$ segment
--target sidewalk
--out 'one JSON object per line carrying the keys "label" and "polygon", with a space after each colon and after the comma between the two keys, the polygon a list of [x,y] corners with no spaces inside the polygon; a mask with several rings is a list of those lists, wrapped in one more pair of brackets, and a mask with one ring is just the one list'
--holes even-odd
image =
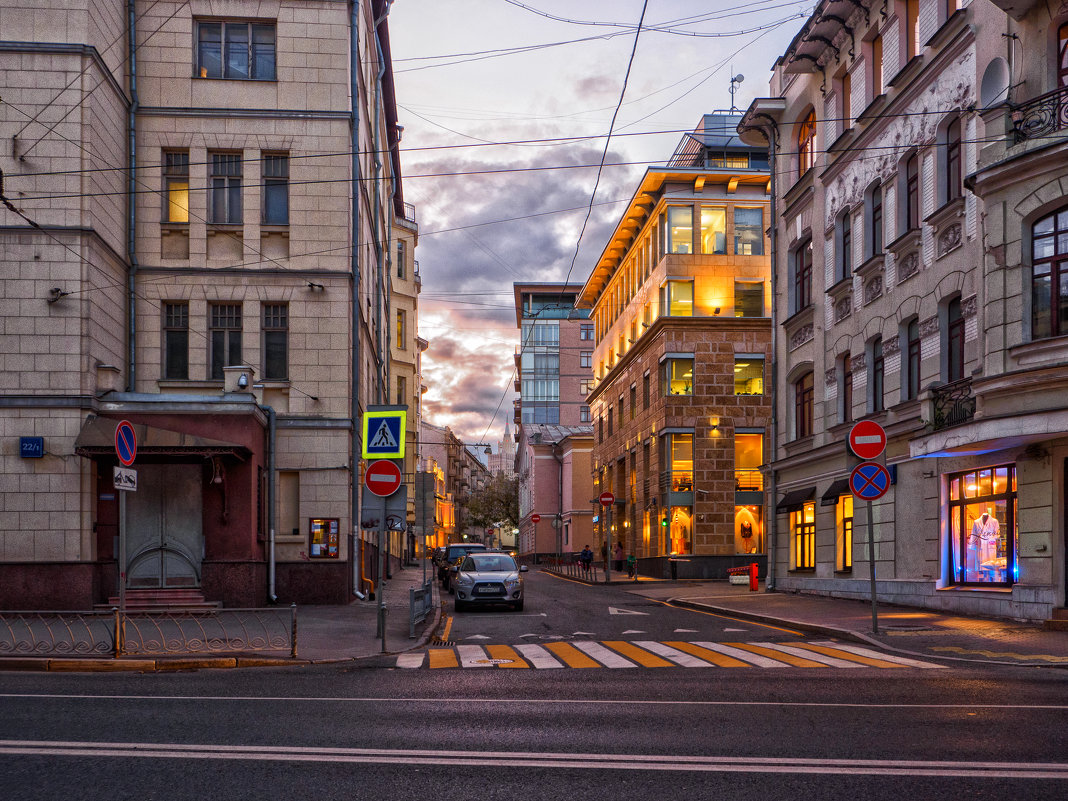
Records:
{"label": "sidewalk", "polygon": [[901,654],[946,660],[950,663],[972,662],[1068,668],[1068,631],[1048,631],[1037,625],[1009,620],[969,617],[915,608],[878,604],[877,611],[879,634],[873,634],[871,602],[789,593],[765,593],[762,581],[758,592],[750,592],[747,586],[731,585],[723,581],[680,581],[641,585],[633,590],[634,594],[699,610],[797,631],[813,633],[877,646]]}

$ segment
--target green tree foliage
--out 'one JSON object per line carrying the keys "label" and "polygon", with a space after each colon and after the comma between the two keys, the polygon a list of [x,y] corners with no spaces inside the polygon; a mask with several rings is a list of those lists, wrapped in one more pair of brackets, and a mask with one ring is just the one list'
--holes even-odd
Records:
{"label": "green tree foliage", "polygon": [[506,528],[510,529],[518,526],[519,518],[518,493],[519,477],[509,477],[502,473],[496,473],[483,487],[472,494],[467,507],[469,523],[480,527],[488,528],[500,523]]}

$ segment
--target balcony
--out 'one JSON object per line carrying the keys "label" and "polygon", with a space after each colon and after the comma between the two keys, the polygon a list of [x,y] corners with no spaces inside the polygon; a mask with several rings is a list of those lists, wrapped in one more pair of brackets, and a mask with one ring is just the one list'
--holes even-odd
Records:
{"label": "balcony", "polygon": [[1018,144],[1029,139],[1038,138],[1068,128],[1068,85],[1032,99],[1013,108],[1012,115],[1014,143]]}
{"label": "balcony", "polygon": [[967,423],[973,419],[976,409],[976,399],[972,392],[970,377],[950,383],[931,388],[931,427],[935,431]]}

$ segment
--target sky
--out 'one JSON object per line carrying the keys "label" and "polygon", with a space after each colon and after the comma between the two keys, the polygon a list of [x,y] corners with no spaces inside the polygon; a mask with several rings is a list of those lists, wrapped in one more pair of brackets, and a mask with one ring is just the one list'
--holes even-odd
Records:
{"label": "sky", "polygon": [[431,344],[423,355],[424,419],[436,425],[448,425],[464,442],[497,444],[513,415],[515,356],[518,342],[512,282],[585,282],[647,165],[667,162],[685,132],[694,130],[703,114],[731,108],[731,77],[742,74],[734,104],[743,111],[755,97],[767,96],[771,68],[809,14],[814,3],[773,0],[571,0],[395,0],[388,15],[399,124],[404,125],[401,153],[404,201],[415,205],[420,234],[415,256],[420,265],[419,335]]}

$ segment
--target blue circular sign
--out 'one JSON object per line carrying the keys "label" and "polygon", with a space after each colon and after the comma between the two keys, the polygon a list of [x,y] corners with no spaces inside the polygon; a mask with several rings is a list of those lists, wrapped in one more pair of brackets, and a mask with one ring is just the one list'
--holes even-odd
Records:
{"label": "blue circular sign", "polygon": [[130,422],[123,420],[118,424],[115,434],[115,441],[116,453],[120,462],[125,466],[132,465],[136,457],[137,446],[134,428]]}
{"label": "blue circular sign", "polygon": [[880,498],[888,491],[891,482],[889,473],[883,465],[873,462],[865,462],[852,469],[849,480],[849,486],[852,493],[857,499],[871,501]]}

